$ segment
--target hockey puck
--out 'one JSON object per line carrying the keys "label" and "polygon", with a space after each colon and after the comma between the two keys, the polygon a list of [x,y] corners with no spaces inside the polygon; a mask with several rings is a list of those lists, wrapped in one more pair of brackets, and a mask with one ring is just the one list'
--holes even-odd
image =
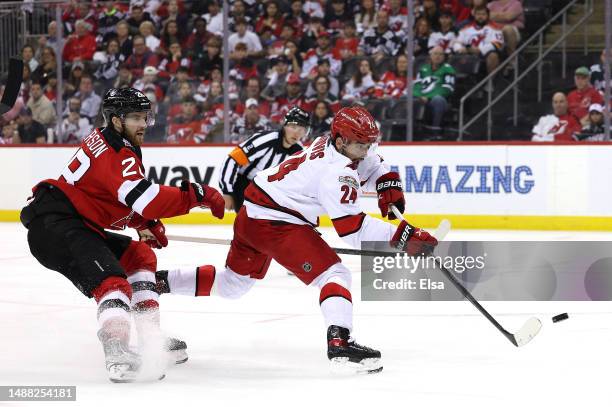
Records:
{"label": "hockey puck", "polygon": [[552,318],[552,321],[555,323],[569,318],[568,314],[567,313],[564,313],[557,315]]}

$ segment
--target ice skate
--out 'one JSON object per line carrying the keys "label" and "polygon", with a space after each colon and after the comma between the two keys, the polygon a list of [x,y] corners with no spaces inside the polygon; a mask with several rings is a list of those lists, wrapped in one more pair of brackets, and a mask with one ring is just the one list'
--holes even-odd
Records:
{"label": "ice skate", "polygon": [[348,329],[338,326],[330,325],[327,332],[328,346],[328,357],[332,365],[332,370],[337,373],[351,372],[362,373],[377,373],[382,371],[381,352],[358,344],[350,337]]}
{"label": "ice skate", "polygon": [[175,338],[169,337],[166,341],[166,349],[172,361],[176,364],[180,364],[185,363],[188,359],[186,342]]}
{"label": "ice skate", "polygon": [[101,330],[98,334],[103,346],[105,357],[106,368],[108,372],[110,381],[117,383],[121,383],[132,382],[136,380],[141,364],[140,356],[129,350],[127,346],[118,338],[105,338]]}

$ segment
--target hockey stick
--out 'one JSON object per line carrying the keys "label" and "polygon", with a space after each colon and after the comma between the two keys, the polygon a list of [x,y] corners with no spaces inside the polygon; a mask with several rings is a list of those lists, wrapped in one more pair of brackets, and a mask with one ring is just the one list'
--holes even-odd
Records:
{"label": "hockey stick", "polygon": [[[483,307],[461,283],[453,274],[453,272],[444,267],[439,259],[434,259],[437,266],[465,298],[475,307],[514,345],[518,347],[523,346],[529,342],[537,335],[541,328],[542,324],[539,319],[532,317],[526,321],[519,331],[513,334],[508,331]],[[390,205],[391,210],[398,219],[402,219],[403,215],[394,205]]]}
{"label": "hockey stick", "polygon": [[[225,239],[210,238],[174,235],[166,235],[168,240],[177,241],[208,244],[227,245],[231,245],[231,239]],[[371,256],[385,256],[394,255],[402,252],[394,251],[385,251],[365,250],[345,248],[332,248],[335,252],[339,254]],[[432,234],[439,240],[443,240],[450,230],[450,222],[444,218]]]}

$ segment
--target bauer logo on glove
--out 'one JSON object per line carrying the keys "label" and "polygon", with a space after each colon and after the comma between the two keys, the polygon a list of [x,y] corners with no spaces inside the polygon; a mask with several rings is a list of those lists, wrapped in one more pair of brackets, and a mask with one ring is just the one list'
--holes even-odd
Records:
{"label": "bauer logo on glove", "polygon": [[392,204],[396,206],[401,213],[403,213],[405,208],[405,202],[402,182],[398,173],[396,172],[390,172],[378,178],[376,182],[376,189],[378,196],[378,205],[382,216],[392,220],[396,219],[395,215],[391,212],[389,212],[389,205]]}

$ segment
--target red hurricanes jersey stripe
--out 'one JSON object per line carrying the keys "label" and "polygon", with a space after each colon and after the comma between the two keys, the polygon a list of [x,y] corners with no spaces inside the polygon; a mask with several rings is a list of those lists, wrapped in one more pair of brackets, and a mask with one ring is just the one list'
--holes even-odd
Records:
{"label": "red hurricanes jersey stripe", "polygon": [[356,215],[348,215],[340,218],[332,219],[332,223],[338,234],[341,237],[347,236],[360,230],[362,226],[363,222],[365,218],[365,214],[363,212]]}

